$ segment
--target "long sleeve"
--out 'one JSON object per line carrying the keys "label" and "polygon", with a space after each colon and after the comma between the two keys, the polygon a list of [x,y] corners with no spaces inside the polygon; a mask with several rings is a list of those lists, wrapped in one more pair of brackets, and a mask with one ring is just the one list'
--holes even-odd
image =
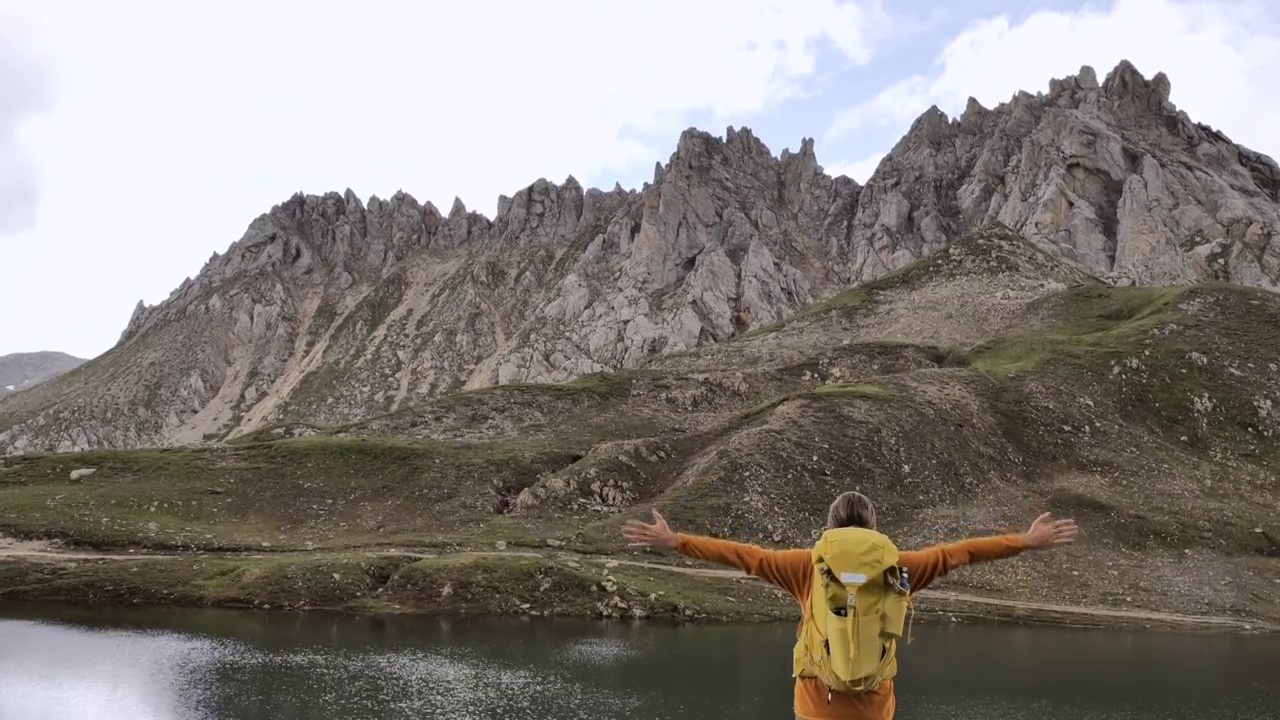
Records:
{"label": "long sleeve", "polygon": [[940,545],[917,551],[900,552],[899,561],[908,570],[911,587],[913,592],[923,589],[934,581],[958,567],[968,564],[1006,558],[1022,552],[1027,547],[1022,534],[1010,534],[999,536],[976,538]]}
{"label": "long sleeve", "polygon": [[677,550],[684,555],[735,567],[750,575],[760,578],[785,590],[798,600],[806,596],[812,575],[811,554],[809,549],[771,550],[752,545],[707,537],[679,533],[677,537]]}

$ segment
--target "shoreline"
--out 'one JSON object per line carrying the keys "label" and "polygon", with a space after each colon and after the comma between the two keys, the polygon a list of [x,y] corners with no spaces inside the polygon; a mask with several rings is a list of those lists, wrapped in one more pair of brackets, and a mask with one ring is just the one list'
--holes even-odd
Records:
{"label": "shoreline", "polygon": [[[485,616],[569,617],[589,619],[726,623],[798,620],[794,599],[766,583],[738,571],[577,553],[566,549],[438,552],[404,549],[299,552],[213,553],[103,552],[61,549],[42,542],[6,540],[0,544],[0,602],[131,607],[150,606],[340,612],[364,615],[424,614],[466,617]],[[1064,627],[1242,634],[1280,633],[1280,625],[1261,618],[1183,614],[1081,605],[1058,605],[990,597],[945,590],[924,590],[916,595],[914,620],[926,623],[991,623]]]}

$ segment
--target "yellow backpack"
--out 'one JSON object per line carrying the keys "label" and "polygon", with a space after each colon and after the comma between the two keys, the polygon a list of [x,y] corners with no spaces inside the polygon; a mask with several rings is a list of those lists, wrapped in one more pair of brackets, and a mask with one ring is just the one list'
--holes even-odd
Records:
{"label": "yellow backpack", "polygon": [[877,531],[861,528],[839,528],[825,531],[815,544],[812,554],[814,569],[810,605],[802,620],[794,653],[793,676],[815,676],[821,679],[831,692],[853,693],[875,690],[883,680],[894,677],[897,668],[896,651],[910,604],[909,586],[906,569],[898,565],[898,550],[889,538]]}

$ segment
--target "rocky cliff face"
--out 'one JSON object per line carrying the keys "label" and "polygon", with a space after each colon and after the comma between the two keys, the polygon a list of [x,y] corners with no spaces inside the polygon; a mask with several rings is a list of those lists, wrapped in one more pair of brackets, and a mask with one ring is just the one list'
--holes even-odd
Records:
{"label": "rocky cliff face", "polygon": [[1280,279],[1280,169],[1272,159],[1232,143],[1224,134],[1194,122],[1169,102],[1170,82],[1162,73],[1147,81],[1132,65],[1124,61],[1099,84],[1092,68],[1083,67],[1078,75],[1051,82],[1048,95],[1018,94],[1008,103],[989,111],[972,100],[961,117],[950,121],[934,107],[925,113],[881,164],[859,201],[854,237],[865,241],[854,276],[867,280],[982,224],[997,221],[1015,229],[1041,247],[1120,283],[1166,285],[1217,279],[1276,290]]}
{"label": "rocky cliff face", "polygon": [[1274,162],[1191,120],[1168,103],[1169,82],[1162,74],[1148,81],[1126,62],[1098,83],[1092,69],[1051,83],[1048,95],[1021,94],[990,111],[974,103],[956,120],[932,108],[920,117],[865,185],[823,174],[809,139],[777,158],[749,130],[729,128],[724,139],[690,129],[641,191],[583,189],[573,177],[559,185],[541,179],[500,202],[492,221],[456,202],[447,215],[402,193],[364,204],[352,193],[294,197],[253,222],[244,236],[156,307],[138,306],[117,346],[75,375],[0,402],[0,448],[9,453],[212,441],[280,422],[340,423],[388,411],[452,390],[524,382],[558,382],[584,373],[636,366],[650,358],[720,341],[779,320],[843,288],[882,276],[983,225],[999,222],[1081,270],[1123,284],[1174,284],[1222,280],[1276,290],[1280,281],[1280,171]]}

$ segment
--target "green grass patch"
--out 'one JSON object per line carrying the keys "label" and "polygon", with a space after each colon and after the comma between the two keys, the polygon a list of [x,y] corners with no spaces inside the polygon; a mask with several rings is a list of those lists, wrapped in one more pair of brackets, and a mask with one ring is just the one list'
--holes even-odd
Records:
{"label": "green grass patch", "polygon": [[323,426],[306,423],[286,423],[266,426],[245,434],[230,438],[225,441],[227,445],[243,445],[277,441],[295,437],[315,435],[331,435],[337,432],[337,428]]}
{"label": "green grass patch", "polygon": [[803,319],[817,316],[838,310],[859,308],[870,302],[870,295],[862,286],[842,291],[827,299],[807,306],[792,316],[754,329],[732,338],[730,342],[764,336],[778,331],[790,324]]}
{"label": "green grass patch", "polygon": [[579,393],[602,397],[616,397],[624,395],[628,385],[625,379],[621,375],[601,372],[583,375],[561,383],[511,383],[455,392],[444,396],[433,402],[444,402],[462,400],[479,395],[528,392],[533,393]]}
{"label": "green grass patch", "polygon": [[832,383],[818,386],[810,389],[789,393],[758,404],[737,414],[727,427],[739,427],[744,424],[752,422],[767,414],[786,402],[802,399],[855,399],[886,400],[899,397],[898,389],[867,383]]}
{"label": "green grass patch", "polygon": [[492,555],[462,554],[427,557],[391,554],[347,553],[327,555],[294,555],[275,557],[197,557],[52,563],[0,559],[0,600],[106,605],[156,605],[330,609],[363,612],[409,611],[456,615],[550,615],[584,617],[704,617],[727,620],[764,620],[795,616],[793,604],[760,582],[698,577],[660,569],[531,554]]}
{"label": "green grass patch", "polygon": [[560,385],[560,387],[600,395],[620,395],[625,389],[625,383],[615,375],[604,373],[593,373],[580,376]]}
{"label": "green grass patch", "polygon": [[1139,347],[1138,339],[1155,326],[1176,319],[1176,305],[1186,288],[1120,288],[1100,286],[1085,286],[1056,296],[1051,300],[1061,304],[1055,310],[1061,318],[1059,322],[1042,330],[995,340],[978,347],[970,353],[971,366],[978,371],[990,374],[1012,374],[1034,369],[1051,357],[1086,357],[1091,355],[1131,353]]}
{"label": "green grass patch", "polygon": [[868,290],[863,287],[857,287],[840,292],[829,298],[809,306],[797,313],[796,317],[801,318],[824,314],[836,310],[862,307],[870,301]]}
{"label": "green grass patch", "polygon": [[899,392],[895,389],[878,385],[863,383],[835,383],[822,385],[799,394],[806,397],[832,397],[874,399],[890,399],[898,396]]}
{"label": "green grass patch", "polygon": [[333,304],[326,299],[317,306],[308,326],[303,356],[309,355],[319,340],[330,327],[337,318],[337,311]]}
{"label": "green grass patch", "polygon": [[[193,548],[208,550],[348,547],[386,543],[391,538],[452,536],[493,517],[496,501],[577,460],[578,453],[522,442],[448,442],[318,436],[221,448],[162,450],[105,451],[10,458],[0,474],[0,532],[22,537],[56,538],[92,547]],[[94,468],[97,472],[81,480],[70,480],[71,471],[79,468]]]}
{"label": "green grass patch", "polygon": [[758,337],[776,332],[794,322],[808,318],[812,318],[838,311],[859,309],[868,306],[874,302],[877,293],[894,289],[912,280],[927,269],[930,259],[926,257],[916,260],[873,280],[839,292],[832,296],[805,307],[792,316],[758,328],[734,337],[730,342]]}

